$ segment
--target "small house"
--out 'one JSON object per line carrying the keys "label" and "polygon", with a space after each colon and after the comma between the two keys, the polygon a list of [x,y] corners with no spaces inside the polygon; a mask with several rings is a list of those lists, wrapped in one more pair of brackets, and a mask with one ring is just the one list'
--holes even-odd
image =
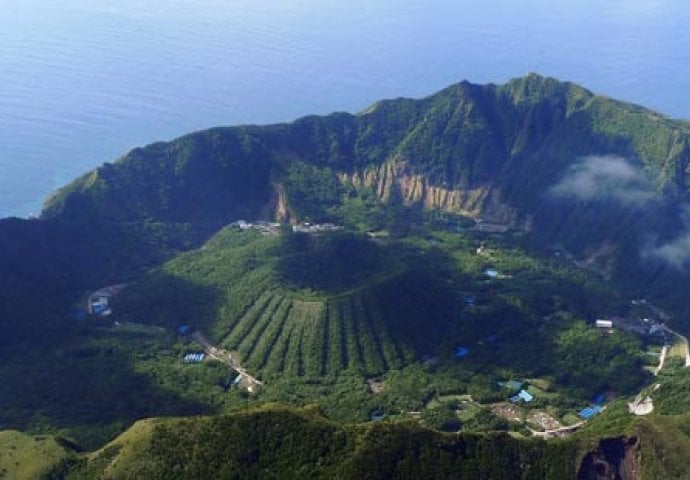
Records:
{"label": "small house", "polygon": [[491,268],[487,268],[484,272],[486,276],[487,276],[490,278],[496,278],[498,277],[499,273],[496,269]]}
{"label": "small house", "polygon": [[613,327],[613,320],[597,319],[596,318],[595,325],[597,328],[612,329]]}
{"label": "small house", "polygon": [[510,398],[511,402],[514,403],[518,403],[522,401],[528,403],[534,400],[534,396],[525,390],[523,389],[517,394]]}
{"label": "small house", "polygon": [[587,407],[581,410],[578,414],[579,417],[584,420],[587,420],[595,416],[602,411],[602,407],[598,405],[597,405],[593,407]]}
{"label": "small house", "polygon": [[531,402],[534,398],[534,396],[525,390],[523,389],[518,393],[518,397],[522,400],[526,402]]}

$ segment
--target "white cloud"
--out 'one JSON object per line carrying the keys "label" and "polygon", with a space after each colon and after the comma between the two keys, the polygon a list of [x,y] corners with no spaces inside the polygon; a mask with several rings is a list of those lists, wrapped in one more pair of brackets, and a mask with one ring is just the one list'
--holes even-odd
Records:
{"label": "white cloud", "polygon": [[[557,197],[574,199],[583,201],[602,200],[614,202],[620,205],[638,209],[645,209],[660,215],[669,215],[669,210],[661,208],[664,204],[664,197],[654,187],[651,181],[641,168],[619,156],[589,156],[583,158],[567,170],[563,178],[550,190],[550,194]],[[690,265],[690,204],[680,202],[674,210],[679,213],[681,227],[675,236],[668,241],[660,243],[658,232],[649,232],[649,244],[641,248],[641,255],[643,259],[660,261],[680,271]]]}
{"label": "white cloud", "polygon": [[568,197],[583,200],[607,199],[616,201],[627,205],[641,207],[658,200],[659,195],[644,172],[623,158],[616,156],[589,156],[584,158],[570,168],[562,180],[551,189],[550,194],[561,197]]}
{"label": "white cloud", "polygon": [[683,228],[679,234],[671,240],[658,246],[651,246],[644,249],[642,254],[644,258],[660,260],[677,269],[681,270],[688,265],[690,265],[690,205],[685,204],[680,207],[682,212]]}

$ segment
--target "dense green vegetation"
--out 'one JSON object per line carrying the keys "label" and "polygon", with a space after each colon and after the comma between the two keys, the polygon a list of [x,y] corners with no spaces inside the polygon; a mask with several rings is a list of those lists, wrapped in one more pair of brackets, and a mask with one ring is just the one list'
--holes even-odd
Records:
{"label": "dense green vegetation", "polygon": [[[321,235],[285,233],[275,236],[228,227],[213,237],[201,248],[181,255],[132,283],[114,299],[115,316],[107,321],[74,322],[74,336],[38,353],[29,350],[0,366],[7,388],[0,397],[0,418],[5,426],[38,432],[58,432],[76,439],[87,448],[97,446],[137,419],[148,416],[223,413],[249,402],[241,390],[228,388],[234,375],[227,366],[212,361],[190,366],[179,361],[186,351],[199,351],[199,345],[175,332],[184,323],[202,331],[220,346],[238,354],[243,365],[267,383],[258,401],[276,401],[296,405],[318,403],[328,417],[345,421],[367,420],[375,410],[386,416],[409,416],[408,412],[422,411],[428,425],[437,425],[440,412],[428,406],[443,396],[470,394],[475,402],[499,402],[515,393],[502,390],[497,382],[513,378],[545,378],[550,387],[539,387],[533,408],[555,408],[556,418],[573,414],[601,390],[629,394],[645,379],[639,357],[640,343],[625,334],[604,335],[581,322],[603,311],[614,311],[625,303],[619,293],[591,275],[560,260],[541,260],[526,253],[516,241],[469,231],[449,233],[443,223],[435,228],[433,223],[413,228],[406,238],[385,240],[344,232]],[[502,430],[523,428],[497,418],[484,408],[468,405],[447,410],[456,416],[456,424],[465,430]],[[468,346],[471,354],[459,360],[452,355],[458,344]],[[490,279],[483,272],[488,265],[499,269],[504,278]],[[373,394],[365,380],[378,377],[383,391]],[[92,404],[107,406],[105,410],[93,411]],[[472,306],[464,302],[468,295],[476,299]]]}
{"label": "dense green vegetation", "polygon": [[[513,394],[498,387],[498,382],[510,378],[549,378],[550,392],[539,391],[535,407],[556,406],[563,416],[602,391],[630,393],[644,380],[639,340],[620,331],[608,336],[581,321],[626,305],[620,293],[566,262],[540,260],[527,254],[512,239],[507,242],[471,232],[451,233],[428,226],[399,240],[370,240],[360,235],[345,233],[314,235],[284,233],[277,237],[229,227],[212,238],[203,248],[180,256],[129,286],[115,301],[116,319],[164,326],[172,331],[184,323],[200,329],[225,349],[238,353],[243,365],[267,382],[261,399],[301,405],[317,402],[329,417],[349,421],[366,419],[373,410],[395,415],[422,410],[431,399],[442,395],[470,393],[477,402],[497,402]],[[380,393],[372,394],[363,379],[379,376],[385,386]],[[491,280],[482,272],[488,264],[501,270],[503,278]],[[458,344],[468,346],[472,354],[461,360],[452,355]],[[468,418],[467,429],[487,427],[480,420]],[[435,359],[422,369],[417,363],[426,359]],[[473,305],[464,303],[468,295],[475,298]],[[475,253],[479,242],[484,245],[482,254]]]}
{"label": "dense green vegetation", "polygon": [[[641,354],[648,342],[620,331],[605,335],[590,326],[599,315],[626,315],[631,297],[647,297],[671,312],[675,328],[688,330],[683,313],[690,305],[681,286],[689,280],[681,251],[675,264],[644,253],[684,235],[690,149],[689,127],[638,107],[603,98],[573,84],[531,75],[500,86],[460,83],[422,100],[383,100],[362,113],[307,117],[289,124],[214,129],[138,149],[79,178],[48,199],[41,220],[0,219],[0,427],[69,436],[92,450],[143,417],[166,415],[223,414],[253,402],[277,401],[300,406],[316,404],[330,420],[366,420],[374,413],[388,418],[420,416],[424,424],[451,431],[529,430],[496,414],[490,405],[513,395],[497,382],[520,378],[536,400],[519,408],[521,416],[541,409],[565,424],[599,392],[625,397],[650,379],[641,367],[652,362]],[[321,433],[332,441],[310,447],[323,474],[357,478],[395,476],[415,478],[484,469],[502,479],[507,472],[487,460],[502,455],[528,475],[550,478],[575,465],[570,447],[515,442],[507,436],[463,436],[454,440],[409,425],[384,423],[351,429],[301,415],[307,447]],[[620,155],[635,172],[634,194],[650,200],[643,205],[601,195],[587,198],[553,196],[553,186],[573,172],[587,155]],[[216,361],[191,366],[180,362],[181,355],[201,347],[175,331],[185,323],[239,357],[243,365],[267,383],[258,398],[229,387],[232,371]],[[684,368],[671,360],[652,395],[660,417],[633,425],[640,429],[680,429],[670,415],[683,415],[690,385]],[[330,235],[294,234],[286,227],[278,237],[223,226],[239,218],[338,223],[348,230]],[[97,287],[126,281],[129,287],[115,299],[113,322],[74,321],[69,312]],[[188,438],[162,422],[141,451],[160,460],[160,472],[187,467],[168,463],[163,451],[197,441],[194,425]],[[590,438],[632,432],[633,424],[621,400],[585,429]],[[295,460],[302,452],[299,441],[287,438],[284,464],[278,456],[250,468],[277,468],[300,476],[310,467]],[[257,417],[249,416],[198,424],[203,435],[240,434]],[[81,464],[79,473],[97,477],[122,452],[112,445]],[[202,474],[219,451],[194,450],[188,474]],[[479,215],[511,230],[493,235],[472,229]],[[643,460],[671,443],[666,439],[661,446],[641,447]],[[251,451],[219,468],[232,468],[256,453]],[[458,346],[468,349],[465,358],[453,355]],[[372,462],[373,451],[390,461]]]}
{"label": "dense green vegetation", "polygon": [[[518,478],[597,478],[605,471],[628,476],[619,478],[687,478],[686,458],[690,450],[687,428],[687,416],[654,416],[628,421],[622,437],[583,432],[563,440],[544,441],[500,434],[445,434],[428,430],[412,422],[383,422],[364,424],[341,424],[324,419],[315,408],[297,410],[271,405],[217,417],[151,419],[140,421],[101,449],[88,453],[81,453],[63,439],[48,437],[31,437],[14,432],[0,432],[0,475],[6,478],[20,479],[46,478],[87,479],[106,478],[214,478],[219,476],[237,478],[401,478],[420,479],[453,478],[511,479]],[[589,459],[594,455],[599,459],[595,468]]]}
{"label": "dense green vegetation", "polygon": [[262,410],[221,417],[184,420],[154,421],[139,424],[105,448],[93,455],[72,473],[74,478],[133,478],[145,476],[149,478],[210,478],[221,477],[246,478],[355,478],[359,479],[408,478],[412,479],[443,478],[570,478],[576,470],[577,448],[574,443],[566,444],[512,439],[507,436],[445,436],[419,427],[412,423],[384,423],[365,426],[335,424],[324,419],[314,412],[269,407]]}

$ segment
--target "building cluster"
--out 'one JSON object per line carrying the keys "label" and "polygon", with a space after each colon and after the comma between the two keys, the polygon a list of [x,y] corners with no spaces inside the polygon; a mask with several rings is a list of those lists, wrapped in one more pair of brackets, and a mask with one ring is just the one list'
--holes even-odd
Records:
{"label": "building cluster", "polygon": [[102,288],[92,293],[89,297],[87,303],[87,312],[92,315],[99,317],[107,317],[113,314],[111,305],[111,301],[113,297],[125,288],[126,284],[118,284]]}
{"label": "building cluster", "polygon": [[[230,225],[237,227],[242,231],[251,230],[256,230],[265,234],[277,235],[280,233],[281,225],[280,223],[262,221],[250,222],[243,220],[238,220]],[[330,223],[325,223],[321,224],[315,223],[309,223],[305,222],[300,224],[292,225],[292,231],[298,233],[305,233],[312,234],[332,232],[342,230],[344,227]]]}
{"label": "building cluster", "polygon": [[330,223],[317,224],[307,223],[303,223],[296,225],[292,225],[293,232],[306,233],[312,234],[317,233],[321,233],[332,232],[337,231],[343,229],[343,227]]}
{"label": "building cluster", "polygon": [[518,403],[523,402],[528,403],[534,401],[534,395],[528,392],[524,387],[524,383],[520,381],[510,380],[511,381],[499,382],[498,383],[499,386],[505,389],[511,390],[516,393],[509,398],[512,403]]}
{"label": "building cluster", "polygon": [[615,329],[636,333],[636,334],[649,336],[663,333],[665,325],[651,318],[642,318],[634,319],[618,317],[611,317],[613,318],[599,319],[595,319],[595,327],[611,332]]}
{"label": "building cluster", "polygon": [[239,220],[236,222],[234,222],[230,225],[238,227],[241,231],[252,230],[256,230],[264,234],[271,235],[278,235],[280,231],[281,224],[279,223],[262,221],[252,222],[248,222],[244,220]]}

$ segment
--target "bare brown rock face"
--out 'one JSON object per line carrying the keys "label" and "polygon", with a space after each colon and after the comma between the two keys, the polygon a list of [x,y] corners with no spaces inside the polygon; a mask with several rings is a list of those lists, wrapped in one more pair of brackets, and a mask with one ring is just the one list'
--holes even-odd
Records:
{"label": "bare brown rock face", "polygon": [[586,454],[580,465],[577,476],[577,480],[640,480],[640,458],[637,437],[615,437],[601,440],[598,447]]}

